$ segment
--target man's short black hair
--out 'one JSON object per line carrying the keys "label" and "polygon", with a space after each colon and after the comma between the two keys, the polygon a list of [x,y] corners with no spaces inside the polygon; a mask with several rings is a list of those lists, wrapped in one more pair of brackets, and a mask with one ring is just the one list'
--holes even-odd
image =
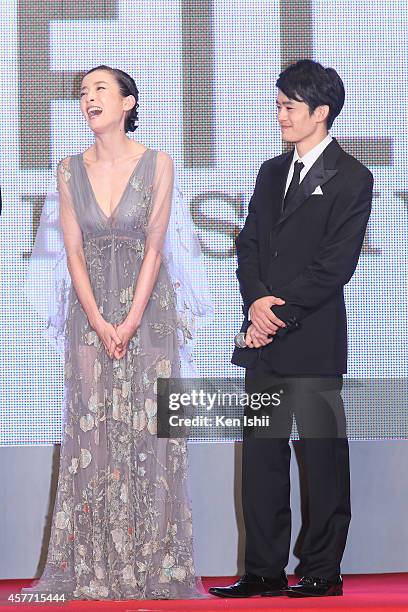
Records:
{"label": "man's short black hair", "polygon": [[327,120],[327,128],[330,129],[335,119],[339,114],[344,104],[345,95],[344,84],[335,69],[331,68],[325,68],[319,63],[312,60],[305,59],[297,62],[291,65],[280,74],[276,84],[277,88],[283,92],[289,99],[305,102],[309,107],[311,115],[319,105],[328,105],[330,110]]}

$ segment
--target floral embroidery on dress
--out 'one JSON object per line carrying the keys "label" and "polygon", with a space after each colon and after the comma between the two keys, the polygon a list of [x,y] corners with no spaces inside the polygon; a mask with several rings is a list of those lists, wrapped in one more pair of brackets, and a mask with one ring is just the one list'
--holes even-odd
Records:
{"label": "floral embroidery on dress", "polygon": [[175,324],[168,323],[167,321],[158,321],[160,322],[150,323],[150,326],[159,336],[163,337],[172,333],[173,333],[178,326]]}
{"label": "floral embroidery on dress", "polygon": [[152,199],[153,185],[146,185],[144,181],[136,177],[133,177],[131,184],[134,188],[136,192],[139,192],[140,196],[139,200],[134,200],[131,206],[130,205],[126,214],[126,217],[131,217],[138,214],[144,213],[144,221],[143,225],[146,225]]}
{"label": "floral embroidery on dress", "polygon": [[58,172],[62,175],[64,182],[68,182],[71,177],[71,173],[69,169],[63,161],[61,160],[58,165],[57,168],[57,172]]}
{"label": "floral embroidery on dress", "polygon": [[135,176],[134,176],[130,182],[130,183],[135,190],[137,191],[141,191],[143,187],[144,183],[143,179],[141,177]]}
{"label": "floral embroidery on dress", "polygon": [[143,259],[144,255],[144,243],[141,239],[135,238],[137,239],[133,239],[129,245],[129,248],[133,250],[136,254],[138,258],[139,259]]}
{"label": "floral embroidery on dress", "polygon": [[170,308],[175,309],[175,296],[173,288],[166,283],[156,283],[156,289],[152,293],[151,298],[158,300],[161,309],[166,310]]}
{"label": "floral embroidery on dress", "polygon": [[130,286],[126,288],[121,290],[119,299],[121,303],[125,303],[132,302],[133,298],[133,286]]}

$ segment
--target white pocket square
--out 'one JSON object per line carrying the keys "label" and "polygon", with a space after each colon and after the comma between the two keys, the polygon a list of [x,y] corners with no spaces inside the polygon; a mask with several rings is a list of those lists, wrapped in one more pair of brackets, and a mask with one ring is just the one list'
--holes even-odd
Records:
{"label": "white pocket square", "polygon": [[320,186],[317,186],[311,195],[323,195],[323,194],[322,190]]}

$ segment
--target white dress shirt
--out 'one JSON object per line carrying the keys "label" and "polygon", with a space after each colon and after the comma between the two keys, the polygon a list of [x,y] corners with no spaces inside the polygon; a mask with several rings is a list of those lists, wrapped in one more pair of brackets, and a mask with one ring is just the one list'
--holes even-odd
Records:
{"label": "white dress shirt", "polygon": [[[333,139],[329,133],[325,138],[302,157],[300,157],[297,151],[297,148],[295,147],[294,153],[292,161],[287,178],[285,192],[285,196],[288,189],[293,176],[294,170],[294,165],[296,161],[300,161],[304,164],[304,168],[302,168],[300,175],[300,184],[307,173]],[[250,308],[248,310],[248,320],[251,321]]]}
{"label": "white dress shirt", "polygon": [[333,140],[329,133],[320,143],[319,143],[309,151],[302,157],[300,157],[295,146],[294,154],[287,178],[285,192],[285,196],[288,189],[293,176],[294,169],[294,165],[296,161],[300,161],[304,164],[304,168],[302,168],[300,175],[300,184],[307,173],[325,149],[330,143]]}

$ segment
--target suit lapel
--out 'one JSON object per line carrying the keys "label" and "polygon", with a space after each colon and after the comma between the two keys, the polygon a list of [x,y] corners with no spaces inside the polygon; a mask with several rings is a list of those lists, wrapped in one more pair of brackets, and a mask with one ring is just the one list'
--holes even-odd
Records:
{"label": "suit lapel", "polygon": [[267,202],[266,211],[269,217],[267,220],[267,227],[275,225],[279,218],[281,207],[277,208],[275,205],[271,206],[271,195],[272,193],[273,202],[282,202],[284,197],[286,182],[293,156],[293,150],[278,159],[279,160],[274,160],[274,165],[270,167],[269,178],[266,186],[265,195],[265,202]]}
{"label": "suit lapel", "polygon": [[[291,199],[287,202],[283,212],[275,224],[278,225],[287,219],[294,212],[310,197],[317,186],[322,186],[337,174],[337,170],[335,167],[337,159],[342,149],[335,139],[334,139],[326,148],[310,169],[303,180],[300,184],[299,188]],[[279,203],[281,211],[284,195],[284,191],[286,184],[286,180],[290,165],[289,166],[284,177],[283,184],[283,189]],[[292,155],[289,160],[292,161]]]}

